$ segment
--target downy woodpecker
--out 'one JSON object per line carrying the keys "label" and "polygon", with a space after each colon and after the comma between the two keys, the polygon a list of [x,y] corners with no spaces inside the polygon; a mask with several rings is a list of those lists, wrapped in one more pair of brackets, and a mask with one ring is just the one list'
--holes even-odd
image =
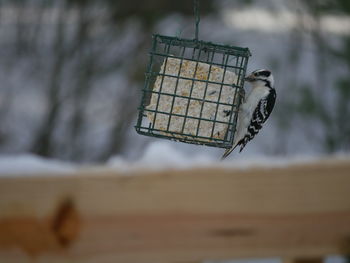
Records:
{"label": "downy woodpecker", "polygon": [[253,72],[244,79],[246,81],[252,84],[252,90],[240,107],[238,115],[237,129],[236,129],[234,142],[232,148],[226,150],[222,158],[223,159],[227,157],[237,146],[240,146],[240,153],[248,142],[254,138],[254,137],[259,131],[270,115],[274,107],[276,98],[276,92],[274,88],[274,79],[272,74],[269,70],[261,69]]}

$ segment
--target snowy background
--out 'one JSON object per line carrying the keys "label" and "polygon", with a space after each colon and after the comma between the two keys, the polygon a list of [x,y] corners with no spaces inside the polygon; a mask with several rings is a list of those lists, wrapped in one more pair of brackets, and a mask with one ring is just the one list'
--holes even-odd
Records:
{"label": "snowy background", "polygon": [[[0,80],[0,154],[5,155],[31,154],[70,162],[89,163],[103,163],[116,156],[132,162],[141,158],[151,143],[160,140],[138,135],[134,129],[151,39],[151,34],[156,33],[192,38],[194,26],[192,1],[146,1],[142,3],[131,1],[61,1],[50,3],[38,0],[17,1],[2,1],[0,12]],[[249,72],[258,68],[270,68],[275,75],[278,98],[274,112],[262,131],[246,148],[241,155],[235,154],[229,159],[242,158],[271,157],[314,156],[348,152],[350,148],[350,52],[350,10],[348,1],[279,1],[275,0],[259,1],[220,1],[200,0],[200,39],[251,48],[252,55],[248,67]],[[191,156],[204,155],[217,160],[223,151],[219,149],[168,142],[177,152]]]}

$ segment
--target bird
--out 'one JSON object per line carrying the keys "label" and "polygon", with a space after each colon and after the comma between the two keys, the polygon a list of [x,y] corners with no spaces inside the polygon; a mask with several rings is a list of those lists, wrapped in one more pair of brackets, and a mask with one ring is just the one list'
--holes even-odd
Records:
{"label": "bird", "polygon": [[239,152],[241,152],[249,141],[253,139],[255,135],[259,132],[263,125],[269,117],[275,105],[276,97],[276,92],[274,86],[274,78],[270,70],[262,69],[254,71],[245,78],[245,80],[252,85],[252,89],[244,101],[239,108],[237,126],[233,146],[225,151],[221,159],[225,159],[236,147],[240,146]]}

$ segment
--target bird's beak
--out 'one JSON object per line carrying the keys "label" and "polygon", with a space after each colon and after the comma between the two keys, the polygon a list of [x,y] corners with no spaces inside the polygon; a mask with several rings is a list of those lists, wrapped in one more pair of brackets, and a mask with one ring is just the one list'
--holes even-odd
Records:
{"label": "bird's beak", "polygon": [[250,82],[254,81],[255,79],[254,75],[252,74],[249,75],[245,77],[245,81]]}

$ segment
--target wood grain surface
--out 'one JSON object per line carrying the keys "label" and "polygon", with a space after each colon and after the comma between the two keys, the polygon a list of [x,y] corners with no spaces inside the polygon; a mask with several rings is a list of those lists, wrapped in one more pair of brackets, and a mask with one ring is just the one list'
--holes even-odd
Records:
{"label": "wood grain surface", "polygon": [[0,177],[0,263],[43,262],[75,262],[124,263],[197,262],[208,259],[223,259],[269,257],[302,258],[320,258],[329,254],[350,254],[350,163],[345,161],[326,161],[321,163],[277,168],[228,169],[216,168],[179,170],[119,172],[102,169],[81,171],[77,174],[67,175]]}

